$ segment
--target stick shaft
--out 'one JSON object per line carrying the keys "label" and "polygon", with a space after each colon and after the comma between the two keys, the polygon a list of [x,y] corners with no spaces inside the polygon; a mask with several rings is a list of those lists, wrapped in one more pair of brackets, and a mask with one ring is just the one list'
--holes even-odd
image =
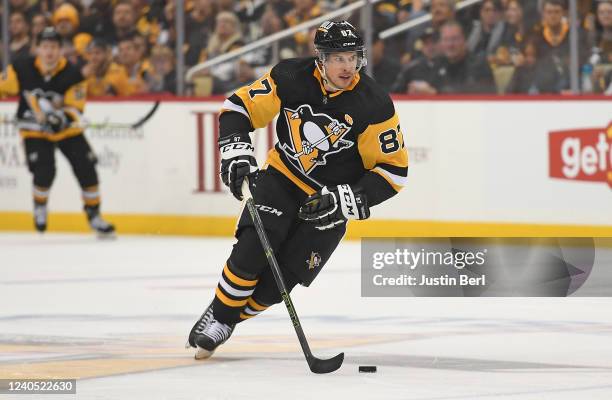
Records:
{"label": "stick shaft", "polygon": [[251,216],[256,230],[271,268],[282,298],[288,311],[303,351],[309,363],[313,356],[302,328],[297,313],[293,304],[277,261],[272,247],[264,230],[263,223],[255,206],[254,199],[250,195],[246,200],[246,206]]}

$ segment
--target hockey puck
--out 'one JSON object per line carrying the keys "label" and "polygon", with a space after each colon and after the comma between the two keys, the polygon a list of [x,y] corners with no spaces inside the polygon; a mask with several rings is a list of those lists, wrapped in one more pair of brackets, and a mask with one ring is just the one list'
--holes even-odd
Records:
{"label": "hockey puck", "polygon": [[359,369],[358,369],[360,373],[373,373],[377,372],[377,367],[375,366],[359,366]]}

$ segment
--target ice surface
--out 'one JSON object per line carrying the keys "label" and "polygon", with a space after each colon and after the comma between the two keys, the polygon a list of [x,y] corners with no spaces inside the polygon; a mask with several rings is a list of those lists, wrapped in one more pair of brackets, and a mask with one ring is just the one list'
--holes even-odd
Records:
{"label": "ice surface", "polygon": [[[315,355],[326,358],[345,351],[347,360],[339,371],[328,375],[310,374],[283,305],[277,305],[260,316],[238,326],[232,338],[208,361],[194,361],[192,351],[183,348],[188,331],[209,301],[232,243],[231,239],[177,238],[122,236],[114,241],[100,241],[88,235],[30,234],[0,234],[0,378],[78,378],[77,399],[413,399],[426,400],[459,399],[612,399],[612,298],[360,298],[359,242],[344,242],[311,287],[294,289],[292,296]],[[378,365],[377,374],[358,374],[358,365]],[[40,398],[40,396],[18,395],[16,399]],[[71,395],[49,397],[75,399]]]}

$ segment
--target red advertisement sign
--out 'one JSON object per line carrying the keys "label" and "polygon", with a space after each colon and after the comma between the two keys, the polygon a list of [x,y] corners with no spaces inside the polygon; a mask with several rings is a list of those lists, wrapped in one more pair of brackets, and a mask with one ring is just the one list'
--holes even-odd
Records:
{"label": "red advertisement sign", "polygon": [[580,129],[549,132],[549,176],[553,178],[581,181],[600,182],[607,183],[612,189],[612,123],[607,127],[587,129]]}

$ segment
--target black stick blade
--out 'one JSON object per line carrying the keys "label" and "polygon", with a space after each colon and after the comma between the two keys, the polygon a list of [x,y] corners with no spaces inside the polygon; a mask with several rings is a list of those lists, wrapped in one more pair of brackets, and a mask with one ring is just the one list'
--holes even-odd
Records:
{"label": "black stick blade", "polygon": [[136,129],[140,127],[146,123],[155,113],[160,105],[160,101],[159,100],[155,101],[155,102],[153,106],[147,114],[138,121],[134,123],[131,127],[132,129]]}
{"label": "black stick blade", "polygon": [[340,368],[343,362],[344,358],[344,353],[341,353],[330,359],[319,359],[315,357],[309,358],[308,362],[310,369],[313,373],[319,374],[330,373],[335,371]]}

